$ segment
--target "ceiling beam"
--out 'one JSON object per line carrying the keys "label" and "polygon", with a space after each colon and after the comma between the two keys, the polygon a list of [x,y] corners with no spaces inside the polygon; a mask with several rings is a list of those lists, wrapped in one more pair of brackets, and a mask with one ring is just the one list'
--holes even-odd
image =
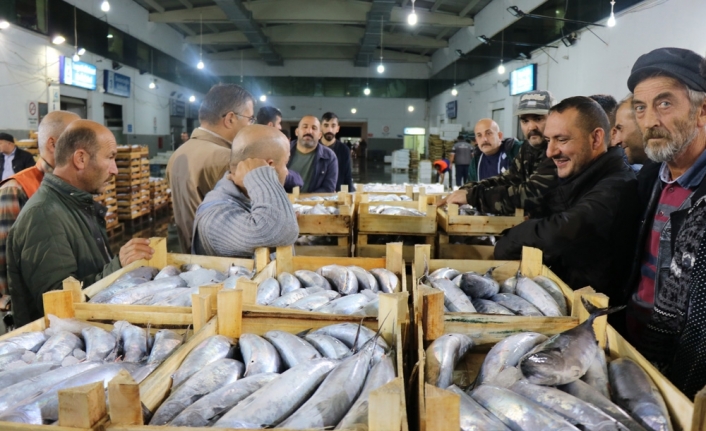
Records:
{"label": "ceiling beam", "polygon": [[435,39],[440,40],[444,38],[451,30],[450,28],[447,28],[443,30],[435,37]]}
{"label": "ceiling beam", "polygon": [[395,0],[373,0],[370,9],[366,15],[366,23],[365,32],[361,41],[359,50],[354,61],[355,66],[369,66],[371,57],[376,48],[383,48],[382,44],[378,44],[382,37],[384,32],[383,25],[391,23],[391,15],[392,11],[395,6]]}
{"label": "ceiling beam", "polygon": [[436,12],[439,8],[444,2],[446,0],[436,0],[430,9],[431,12]]}
{"label": "ceiling beam", "polygon": [[481,0],[471,0],[462,10],[459,14],[459,17],[465,17],[475,6],[479,4]]}
{"label": "ceiling beam", "polygon": [[[286,60],[300,59],[301,60],[349,60],[356,55],[358,48],[354,46],[324,46],[312,50],[310,46],[289,46],[286,50],[282,50],[282,57]],[[425,63],[430,61],[430,57],[412,53],[403,53],[396,51],[385,50],[383,54],[385,63]],[[241,50],[235,50],[210,54],[205,54],[204,58],[211,62],[224,61],[239,61],[241,57]],[[254,49],[242,50],[243,59],[259,59],[259,57]],[[379,58],[380,54],[378,49],[373,51],[374,58]]]}

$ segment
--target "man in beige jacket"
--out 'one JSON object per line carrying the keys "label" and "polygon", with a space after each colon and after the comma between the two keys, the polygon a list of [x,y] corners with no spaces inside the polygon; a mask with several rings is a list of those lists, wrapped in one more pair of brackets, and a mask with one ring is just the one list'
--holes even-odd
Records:
{"label": "man in beige jacket", "polygon": [[205,97],[199,110],[199,120],[201,125],[193,131],[189,140],[178,148],[171,157],[167,166],[167,175],[173,198],[174,213],[180,244],[184,253],[190,253],[195,212],[206,194],[211,191],[229,168],[231,145],[238,132],[244,127],[254,122],[254,98],[249,92],[235,84],[219,84],[212,87]]}

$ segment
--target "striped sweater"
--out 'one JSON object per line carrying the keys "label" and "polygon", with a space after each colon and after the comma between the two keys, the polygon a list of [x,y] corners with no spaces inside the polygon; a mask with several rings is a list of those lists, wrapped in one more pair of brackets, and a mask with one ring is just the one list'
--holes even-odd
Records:
{"label": "striped sweater", "polygon": [[216,184],[215,188],[206,195],[196,214],[194,228],[194,250],[195,254],[231,257],[251,257],[257,247],[270,247],[290,245],[296,241],[299,231],[296,215],[284,189],[279,182],[276,171],[270,167],[259,167],[246,174],[244,182],[249,198],[229,179],[228,174]]}

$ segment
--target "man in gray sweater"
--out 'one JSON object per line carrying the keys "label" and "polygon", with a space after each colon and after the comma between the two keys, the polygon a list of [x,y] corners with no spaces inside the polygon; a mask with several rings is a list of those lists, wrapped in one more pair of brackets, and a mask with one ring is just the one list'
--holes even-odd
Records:
{"label": "man in gray sweater", "polygon": [[277,129],[261,125],[253,125],[242,128],[233,141],[230,163],[230,170],[206,196],[196,212],[192,250],[193,254],[233,257],[251,257],[256,248],[291,245],[296,241],[299,231],[296,215],[283,187],[288,171],[286,166],[289,156],[289,144],[285,136]]}

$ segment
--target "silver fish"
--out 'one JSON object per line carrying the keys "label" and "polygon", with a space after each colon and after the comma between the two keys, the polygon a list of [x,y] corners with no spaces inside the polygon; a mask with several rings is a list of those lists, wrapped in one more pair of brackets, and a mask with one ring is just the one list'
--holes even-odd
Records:
{"label": "silver fish", "polygon": [[316,272],[328,280],[337,291],[343,295],[348,295],[357,293],[359,288],[358,285],[358,280],[354,272],[346,267],[339,265],[328,265],[318,269]]}
{"label": "silver fish", "polygon": [[181,412],[170,422],[169,426],[183,426],[196,427],[207,426],[215,418],[221,414],[228,411],[240,402],[279,376],[279,374],[273,373],[264,373],[243,378],[222,387],[204,396]]}
{"label": "silver fish", "polygon": [[359,290],[369,290],[373,292],[379,292],[379,288],[376,277],[366,270],[358,266],[348,266],[347,268],[353,272],[358,280]]}
{"label": "silver fish", "polygon": [[479,404],[471,397],[464,392],[456,385],[452,385],[445,389],[460,396],[460,427],[461,431],[508,431],[511,430],[502,423],[499,419]]}
{"label": "silver fish", "polygon": [[162,362],[183,343],[183,336],[171,330],[163,329],[157,332],[155,336],[155,340],[149,355],[147,362],[149,364],[158,364]]}
{"label": "silver fish", "polygon": [[285,308],[291,305],[310,294],[306,289],[301,288],[289,292],[271,302],[269,306],[281,308]]}
{"label": "silver fish", "polygon": [[28,364],[19,368],[10,369],[0,372],[0,388],[5,388],[15,384],[42,374],[60,367],[58,364],[46,363],[37,363],[35,364]]}
{"label": "silver fish", "polygon": [[227,278],[217,271],[212,269],[201,268],[196,270],[185,272],[180,274],[179,277],[186,281],[188,287],[194,287],[216,283],[223,281]]}
{"label": "silver fish", "polygon": [[384,268],[374,268],[369,271],[376,279],[378,283],[379,290],[384,293],[395,293],[400,291],[400,283],[398,278],[396,274]]}
{"label": "silver fish", "polygon": [[513,312],[498,303],[494,302],[490,300],[478,298],[479,299],[472,299],[471,302],[476,310],[480,313],[488,314],[507,315],[515,315]]}
{"label": "silver fish", "polygon": [[526,316],[543,316],[542,312],[529,302],[522,298],[514,294],[506,293],[500,293],[490,298],[493,301],[508,309],[517,315]]}
{"label": "silver fish", "polygon": [[118,283],[131,278],[140,278],[148,280],[152,280],[159,272],[158,268],[147,266],[142,266],[126,273],[116,279],[114,283]]}
{"label": "silver fish", "polygon": [[517,282],[517,278],[514,276],[509,278],[508,278],[500,284],[500,288],[499,292],[502,293],[506,293],[515,294],[515,291]]}
{"label": "silver fish", "polygon": [[244,279],[248,280],[251,278],[245,275],[240,274],[238,275],[230,276],[223,281],[223,287],[226,289],[235,289],[237,285],[237,283],[240,278],[246,278]]}
{"label": "silver fish", "polygon": [[379,298],[375,298],[377,299],[372,300],[366,304],[363,310],[363,313],[367,316],[378,316],[379,312]]}
{"label": "silver fish", "polygon": [[331,314],[351,315],[357,312],[362,312],[364,306],[371,300],[363,294],[353,294],[334,299],[326,304],[314,310],[316,312]]}
{"label": "silver fish", "polygon": [[323,334],[311,333],[305,335],[304,339],[312,345],[320,352],[323,357],[334,359],[340,359],[351,353],[351,349],[348,347],[341,341],[331,336]]}
{"label": "silver fish", "polygon": [[542,407],[536,403],[510,390],[489,385],[482,385],[471,392],[471,397],[508,427],[514,430],[541,430],[564,431],[578,431],[580,430],[556,414]]}
{"label": "silver fish", "polygon": [[430,274],[429,273],[429,278],[444,278],[452,280],[462,274],[459,271],[451,268],[446,267],[442,268],[436,270]]}
{"label": "silver fish", "polygon": [[458,362],[473,345],[472,339],[468,336],[464,334],[445,334],[433,341],[426,351],[425,374],[425,382],[440,388],[446,388],[453,383],[453,370]]}
{"label": "silver fish", "polygon": [[160,270],[158,274],[154,276],[154,280],[155,280],[168,277],[177,276],[182,272],[175,266],[173,265],[167,265],[161,270]]}
{"label": "silver fish", "polygon": [[118,321],[114,323],[113,334],[117,335],[122,345],[123,357],[123,362],[140,362],[147,354],[147,335],[145,329],[133,325],[126,321]]}
{"label": "silver fish", "polygon": [[249,376],[268,373],[279,373],[282,366],[279,354],[275,347],[267,340],[257,335],[247,333],[240,336],[239,345],[246,369],[244,376]]}
{"label": "silver fish", "polygon": [[292,291],[302,288],[302,284],[296,276],[287,272],[283,272],[276,278],[280,284],[281,288],[281,294],[283,295]]}
{"label": "silver fish", "polygon": [[376,337],[376,333],[372,330],[364,326],[351,323],[342,323],[327,326],[313,331],[314,334],[323,334],[331,336],[338,339],[350,348],[354,347],[354,343],[357,350],[362,349],[367,342],[375,337],[376,344],[386,351],[389,347],[382,337]]}
{"label": "silver fish", "polygon": [[26,332],[12,337],[1,342],[0,343],[0,355],[14,352],[15,351],[30,351],[37,352],[46,341],[48,337],[42,332]]}
{"label": "silver fish", "polygon": [[187,287],[187,282],[178,276],[176,277],[167,277],[157,280],[144,283],[122,291],[113,296],[103,303],[112,304],[133,304],[143,298],[152,295],[159,290],[170,289],[181,287]]}
{"label": "silver fish", "polygon": [[441,279],[430,279],[429,281],[433,287],[444,292],[444,305],[452,312],[467,312],[474,313],[476,310],[471,301],[462,290],[451,281],[447,279],[439,278]]}
{"label": "silver fish", "polygon": [[117,294],[123,291],[131,288],[145,283],[150,280],[143,278],[129,278],[119,282],[115,282],[109,286],[99,292],[91,298],[89,299],[88,303],[104,303],[112,297]]}
{"label": "silver fish", "polygon": [[37,362],[44,362],[61,363],[62,360],[73,353],[74,349],[84,347],[83,341],[78,337],[70,332],[62,331],[53,336],[47,340],[37,353],[35,360]]}
{"label": "silver fish", "polygon": [[190,290],[189,288],[168,288],[168,289],[155,290],[152,294],[143,297],[139,300],[134,302],[133,305],[164,305],[168,303],[175,298],[181,295]]}
{"label": "silver fish", "polygon": [[546,316],[557,317],[562,316],[562,314],[557,303],[551,295],[543,288],[529,278],[521,276],[518,279],[516,287],[516,294],[532,304]]}
{"label": "silver fish", "polygon": [[91,327],[82,330],[82,334],[86,347],[86,360],[91,361],[101,361],[107,358],[110,354],[115,352],[117,348],[117,339],[113,334],[98,327]]}
{"label": "silver fish", "polygon": [[257,288],[257,292],[256,303],[260,305],[268,305],[280,296],[280,283],[274,278],[271,277],[266,279],[259,284]]}
{"label": "silver fish", "polygon": [[263,335],[277,350],[286,368],[291,368],[300,363],[310,361],[311,359],[320,358],[320,354],[313,346],[303,339],[292,334],[282,331],[270,331]]}
{"label": "silver fish", "polygon": [[232,276],[243,275],[249,278],[250,278],[254,275],[253,272],[242,266],[231,264],[231,266],[229,267],[226,275],[229,277]]}
{"label": "silver fish", "polygon": [[306,401],[333,368],[338,364],[337,360],[321,358],[304,362],[286,371],[238,404],[229,411],[212,426],[216,428],[253,428],[274,427],[288,417]]}
{"label": "silver fish", "polygon": [[14,351],[14,352],[3,354],[5,355],[0,355],[0,371],[2,371],[11,364],[17,361],[23,361],[23,357],[25,357],[27,351]]}
{"label": "silver fish", "polygon": [[539,345],[525,356],[520,363],[520,368],[523,374],[531,383],[554,386],[569,383],[582,377],[596,356],[597,343],[593,328],[593,322],[597,317],[618,311],[625,307],[597,308],[582,297],[583,306],[591,313],[588,319],[576,327],[556,335]]}
{"label": "silver fish", "polygon": [[331,292],[331,290],[329,290],[319,287],[313,286],[315,287],[309,287],[303,288],[308,294],[309,295],[310,295],[323,292]]}
{"label": "silver fish", "polygon": [[341,297],[338,292],[331,290],[324,290],[324,291],[308,295],[287,307],[288,308],[300,310],[312,311],[327,304],[332,300]]}
{"label": "silver fish", "polygon": [[171,393],[167,399],[161,404],[150,421],[150,425],[165,425],[173,419],[186,408],[205,395],[226,385],[238,380],[242,375],[244,368],[242,363],[233,359],[222,358],[212,363],[197,372]]}
{"label": "silver fish", "polygon": [[60,332],[70,332],[75,335],[79,336],[83,335],[81,330],[95,326],[85,321],[84,321],[73,318],[60,318],[54,315],[50,314],[46,317],[48,317],[51,326],[44,331],[45,335],[50,337]]}
{"label": "silver fish", "polygon": [[332,289],[332,287],[327,279],[320,275],[315,272],[307,270],[298,270],[293,273],[299,280],[303,287],[321,287],[325,289]]}
{"label": "silver fish", "polygon": [[608,370],[605,352],[601,349],[596,349],[596,356],[590,365],[588,369],[581,379],[598,390],[601,394],[610,399]]}
{"label": "silver fish", "polygon": [[200,269],[202,269],[201,265],[193,263],[189,263],[187,264],[183,264],[180,269],[184,272],[194,271]]}
{"label": "silver fish", "polygon": [[343,418],[338,424],[335,429],[354,429],[356,425],[368,426],[369,397],[371,392],[394,380],[396,376],[392,360],[389,356],[385,356],[375,364],[369,372],[362,390],[356,401]]}
{"label": "silver fish", "polygon": [[231,349],[231,340],[224,336],[220,335],[216,335],[210,337],[203,341],[189,353],[172,377],[173,383],[171,388],[176,388],[198,371],[204,368],[208,365],[220,359],[227,357]]}
{"label": "silver fish", "polygon": [[467,273],[462,275],[460,286],[464,293],[472,298],[479,298],[488,299],[495,295],[499,292],[499,285],[492,277],[492,273],[495,268],[490,268],[485,275],[482,276],[474,273]]}
{"label": "silver fish", "polygon": [[547,277],[541,276],[537,276],[533,278],[534,282],[547,291],[557,303],[562,314],[562,315],[567,316],[568,314],[568,309],[566,303],[566,299],[562,291],[558,285],[552,280]]}
{"label": "silver fish", "polygon": [[632,360],[625,358],[619,358],[609,362],[609,370],[612,394],[616,403],[623,408],[638,422],[647,429],[653,431],[669,431],[673,429],[664,400],[658,389],[644,370]]}
{"label": "silver fish", "polygon": [[539,344],[547,340],[546,336],[538,333],[530,332],[526,332],[509,336],[494,345],[485,357],[476,381],[476,385],[491,383],[504,369],[517,366],[521,358],[529,351]]}

